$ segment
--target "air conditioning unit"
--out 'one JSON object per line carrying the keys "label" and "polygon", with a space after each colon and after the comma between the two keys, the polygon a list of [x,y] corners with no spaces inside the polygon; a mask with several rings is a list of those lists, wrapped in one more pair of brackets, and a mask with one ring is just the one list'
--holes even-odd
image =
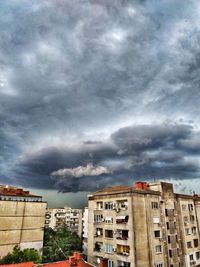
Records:
{"label": "air conditioning unit", "polygon": [[113,252],[116,252],[118,250],[115,248],[113,248]]}

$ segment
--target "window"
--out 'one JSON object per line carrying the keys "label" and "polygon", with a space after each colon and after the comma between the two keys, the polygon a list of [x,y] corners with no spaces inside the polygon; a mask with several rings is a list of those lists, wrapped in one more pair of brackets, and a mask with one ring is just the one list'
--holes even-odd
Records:
{"label": "window", "polygon": [[188,216],[184,216],[183,218],[184,222],[188,222]]}
{"label": "window", "polygon": [[156,253],[162,253],[162,246],[161,245],[157,245],[156,247],[155,245],[155,249]]}
{"label": "window", "polygon": [[105,244],[105,252],[108,253],[113,253],[114,251],[114,246],[111,244]]}
{"label": "window", "polygon": [[193,209],[193,204],[188,204],[188,207],[189,211],[193,211],[194,207]]}
{"label": "window", "polygon": [[190,241],[188,242],[187,243],[187,248],[192,248],[192,242]]}
{"label": "window", "polygon": [[193,241],[194,245],[194,247],[198,247],[198,239],[194,239]]}
{"label": "window", "polygon": [[96,228],[96,236],[103,236],[103,228]]}
{"label": "window", "polygon": [[193,254],[190,254],[189,257],[190,261],[193,261],[194,259],[194,258]]}
{"label": "window", "polygon": [[155,232],[154,230],[154,237],[156,238],[160,238],[161,237],[161,233],[160,230],[156,230]]}
{"label": "window", "polygon": [[114,267],[114,262],[110,260],[108,260],[108,267]]}
{"label": "window", "polygon": [[116,206],[120,209],[125,210],[128,208],[128,204],[127,200],[118,200],[116,204],[118,205]]}
{"label": "window", "polygon": [[195,219],[196,218],[192,215],[190,215],[190,222],[193,223],[194,223]]}
{"label": "window", "polygon": [[127,256],[130,254],[130,247],[125,245],[118,245],[117,243],[117,254]]}
{"label": "window", "polygon": [[105,237],[108,238],[113,238],[113,230],[105,230]]}
{"label": "window", "polygon": [[156,266],[154,267],[164,267],[164,264],[162,263],[158,263],[154,265]]}
{"label": "window", "polygon": [[117,262],[117,266],[120,267],[130,267],[130,262],[119,261],[119,259]]}
{"label": "window", "polygon": [[127,240],[128,240],[128,230],[123,230],[117,229],[116,234],[116,239]]}
{"label": "window", "polygon": [[105,223],[110,224],[114,223],[113,222],[113,218],[111,217],[106,217],[105,219]]}
{"label": "window", "polygon": [[159,202],[153,202],[151,203],[152,209],[158,209],[159,208],[158,203]]}
{"label": "window", "polygon": [[192,233],[194,236],[197,232],[197,228],[196,227],[192,227]]}
{"label": "window", "polygon": [[169,253],[169,257],[172,258],[172,250],[170,248]]}
{"label": "window", "polygon": [[185,233],[186,235],[190,235],[190,228],[185,228]]}
{"label": "window", "polygon": [[102,210],[103,208],[103,202],[101,201],[102,202],[97,202],[96,205],[96,209],[98,210]]}
{"label": "window", "polygon": [[95,244],[94,251],[101,252],[103,249],[103,243],[101,242],[96,242]]}
{"label": "window", "polygon": [[196,260],[199,260],[200,258],[200,252],[198,252],[200,251],[196,252]]}
{"label": "window", "polygon": [[113,209],[113,202],[105,202],[105,209]]}
{"label": "window", "polygon": [[94,217],[94,223],[101,223],[103,220],[103,215],[101,215],[95,214]]}

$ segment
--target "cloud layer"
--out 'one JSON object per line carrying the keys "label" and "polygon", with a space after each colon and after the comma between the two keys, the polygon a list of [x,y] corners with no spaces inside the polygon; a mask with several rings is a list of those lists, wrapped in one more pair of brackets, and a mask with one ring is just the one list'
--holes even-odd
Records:
{"label": "cloud layer", "polygon": [[[115,1],[85,0],[73,2],[68,0],[20,1],[13,0],[0,2],[0,178],[0,182],[39,188],[56,188],[64,192],[72,192],[92,190],[108,185],[128,183],[135,179],[169,178],[192,179],[200,178],[199,169],[199,153],[200,149],[199,136],[200,108],[199,67],[200,5],[197,0],[139,1]],[[68,175],[61,179],[53,179],[50,174],[63,169],[76,171],[79,166],[83,171],[89,165],[97,169],[102,167],[111,170],[113,174],[105,173],[98,175],[84,175],[77,177]]]}
{"label": "cloud layer", "polygon": [[34,153],[28,153],[19,161],[18,166],[19,170],[24,170],[24,177],[27,171],[34,175],[35,179],[31,179],[32,186],[36,186],[41,179],[39,178],[41,174],[45,177],[51,176],[52,181],[48,184],[44,178],[39,185],[46,187],[47,183],[51,189],[52,185],[62,192],[92,191],[105,186],[110,185],[124,183],[129,184],[138,179],[186,179],[189,177],[192,179],[199,178],[200,173],[199,162],[200,148],[199,144],[200,132],[195,130],[194,126],[187,124],[181,124],[164,123],[153,125],[136,125],[122,128],[112,133],[109,138],[103,141],[88,141],[72,147],[67,146],[46,148]]}

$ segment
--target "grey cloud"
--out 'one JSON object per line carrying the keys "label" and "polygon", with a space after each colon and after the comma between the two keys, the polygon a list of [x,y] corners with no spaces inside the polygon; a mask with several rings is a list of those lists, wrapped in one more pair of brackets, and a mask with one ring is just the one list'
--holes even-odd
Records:
{"label": "grey cloud", "polygon": [[[39,0],[29,2],[12,0],[0,2],[0,171],[1,181],[17,184],[53,188],[54,182],[49,176],[51,172],[65,168],[74,168],[90,164],[115,167],[115,176],[93,178],[93,188],[115,182],[119,183],[124,176],[128,178],[124,182],[128,183],[132,177],[147,177],[147,172],[152,177],[156,175],[170,175],[186,177],[198,177],[198,169],[196,161],[199,155],[198,130],[196,139],[192,124],[199,126],[199,104],[200,100],[199,79],[199,16],[199,1],[129,1],[93,1],[85,0],[81,1]],[[85,185],[81,177],[74,190],[83,190]],[[111,137],[106,141],[102,140],[101,133]],[[193,120],[193,124],[180,123],[181,118],[185,121]],[[172,122],[170,126],[160,123],[168,119]],[[63,190],[70,191],[74,187],[65,185]],[[172,163],[177,158],[177,169]],[[123,127],[132,123],[132,127]],[[58,187],[62,189],[62,181]],[[166,152],[173,152],[166,156]],[[188,160],[193,156],[195,160]]]}
{"label": "grey cloud", "polygon": [[85,166],[87,167],[79,166],[75,168],[67,168],[58,170],[51,173],[51,176],[56,177],[75,177],[77,178],[87,176],[99,176],[103,174],[108,174],[113,172],[105,167],[99,166],[94,166],[91,164],[89,164]]}
{"label": "grey cloud", "polygon": [[[200,153],[200,149],[195,151],[180,144],[191,140],[197,133],[191,125],[181,124],[169,124],[166,123],[158,125],[139,125],[122,128],[112,134],[108,142],[97,141],[86,141],[75,148],[63,147],[51,148],[24,156],[18,164],[18,167],[35,174],[48,176],[51,181],[50,188],[53,186],[62,192],[91,191],[108,185],[124,183],[129,184],[135,180],[140,179],[151,179],[158,178],[162,179],[177,178],[185,179],[189,177],[192,179],[198,178],[200,174],[200,169],[198,163]],[[34,185],[37,186],[37,178]],[[44,180],[44,185],[46,186],[46,180]],[[40,187],[43,182],[41,180]]]}

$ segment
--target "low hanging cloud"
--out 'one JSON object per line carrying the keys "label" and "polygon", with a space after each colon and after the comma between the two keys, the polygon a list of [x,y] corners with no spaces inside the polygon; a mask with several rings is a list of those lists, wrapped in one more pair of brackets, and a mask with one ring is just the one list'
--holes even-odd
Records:
{"label": "low hanging cloud", "polygon": [[110,179],[109,175],[113,173],[112,172],[111,170],[105,167],[101,166],[95,166],[92,164],[88,164],[84,167],[85,166],[80,166],[76,168],[69,168],[61,169],[57,171],[51,173],[51,176],[55,182],[55,186],[59,191],[60,192],[69,192],[92,191],[101,188],[107,183],[109,184]]}
{"label": "low hanging cloud", "polygon": [[75,146],[58,146],[43,149],[25,155],[18,163],[18,168],[16,172],[18,176],[31,176],[31,179],[26,180],[26,184],[31,183],[31,186],[37,186],[55,188],[62,192],[70,192],[93,191],[103,187],[119,184],[129,184],[139,179],[145,180],[158,179],[195,179],[200,177],[199,156],[200,158],[200,149],[197,144],[194,150],[194,144],[198,143],[200,137],[200,133],[192,124],[182,123],[165,123],[155,124],[134,125],[127,127],[120,128],[114,132],[104,141],[96,140],[97,141],[87,140]]}
{"label": "low hanging cloud", "polygon": [[82,166],[80,166],[76,168],[69,168],[61,169],[57,171],[52,172],[51,175],[53,177],[58,177],[56,178],[63,177],[76,177],[93,176],[98,176],[104,174],[109,174],[113,172],[108,169],[108,168],[101,166],[93,166],[93,164],[88,164],[86,167]]}

